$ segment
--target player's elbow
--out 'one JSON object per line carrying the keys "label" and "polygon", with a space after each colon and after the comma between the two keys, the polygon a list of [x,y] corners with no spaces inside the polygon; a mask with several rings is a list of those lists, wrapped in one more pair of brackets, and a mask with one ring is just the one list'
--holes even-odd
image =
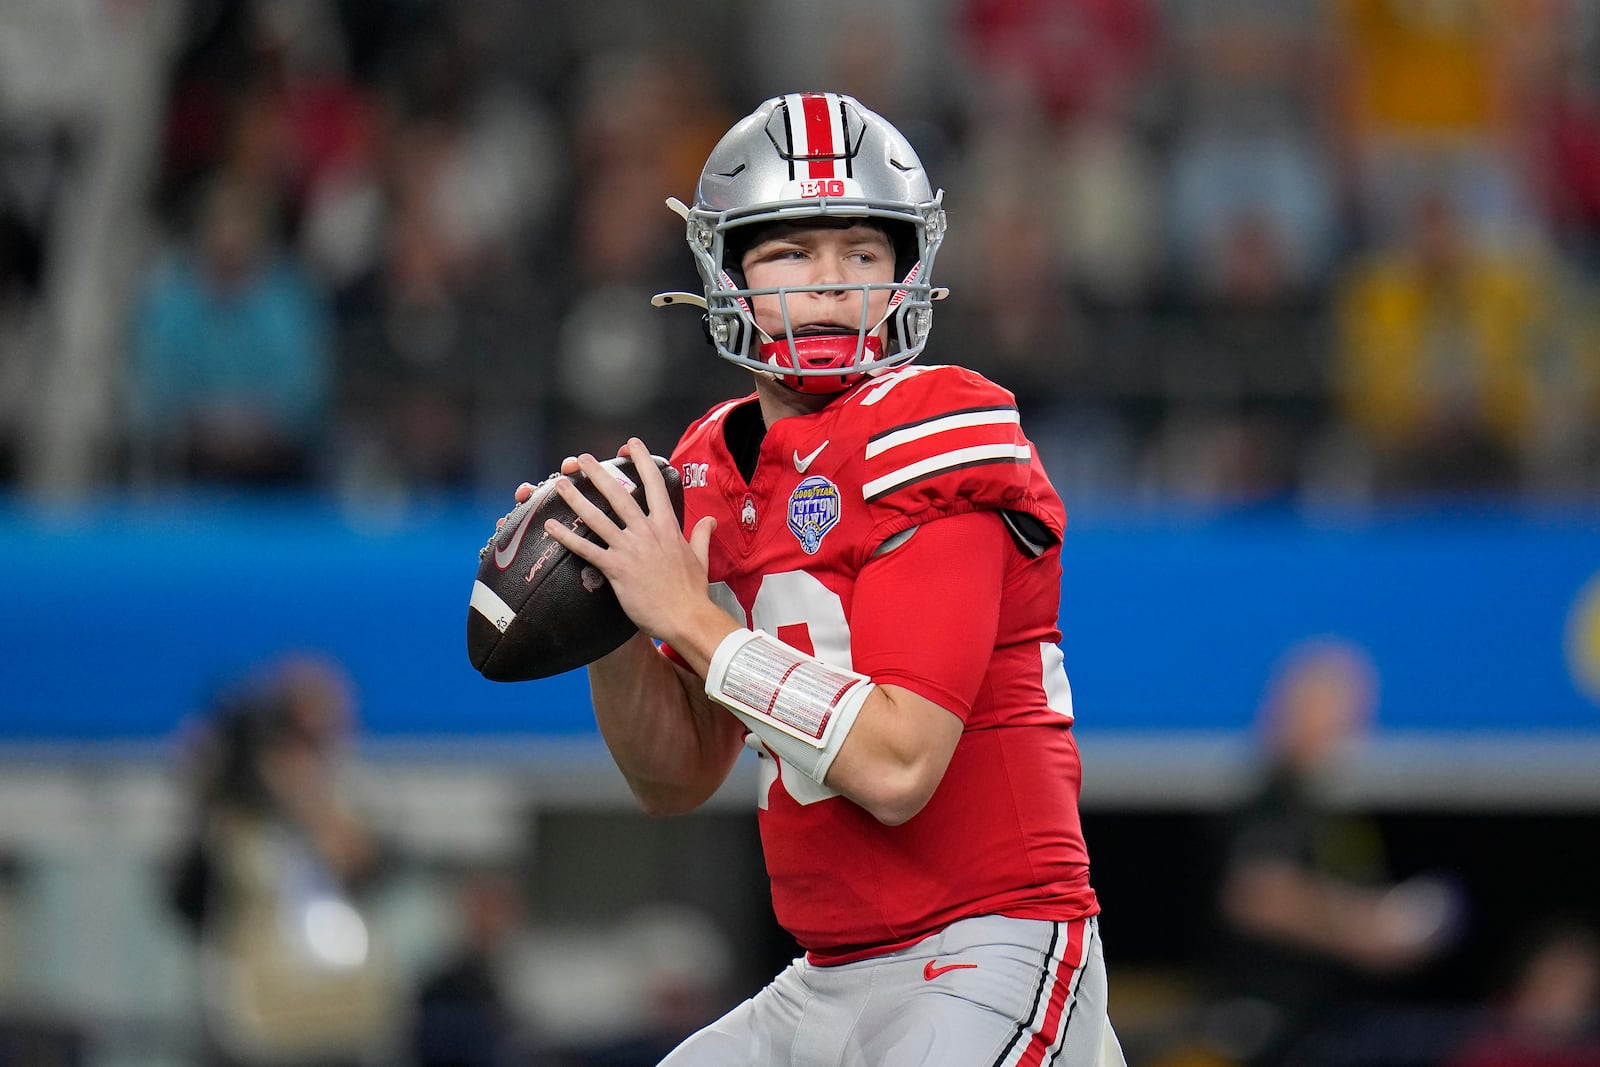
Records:
{"label": "player's elbow", "polygon": [[629,785],[638,806],[645,815],[652,817],[671,817],[690,813],[702,806],[711,794],[703,790],[669,786],[659,783],[630,780]]}
{"label": "player's elbow", "polygon": [[911,753],[879,752],[870,760],[837,760],[828,777],[828,784],[851,799],[881,823],[890,826],[899,826],[911,820],[929,803],[939,785],[948,762],[948,755],[940,751],[925,750]]}
{"label": "player's elbow", "polygon": [[929,803],[944,776],[962,732],[962,720],[934,703],[892,684],[877,685],[828,773],[828,784],[850,798],[884,825],[899,826],[911,820]]}
{"label": "player's elbow", "polygon": [[851,792],[852,798],[880,823],[889,826],[901,826],[921,812],[931,798],[937,785],[937,778],[921,772],[917,768],[906,767],[881,770],[870,784],[865,784]]}
{"label": "player's elbow", "polygon": [[869,812],[877,821],[886,826],[897,827],[905,824],[921,811],[925,803],[907,802],[909,803],[879,804],[869,808]]}
{"label": "player's elbow", "polygon": [[638,797],[638,804],[640,811],[645,815],[652,818],[668,818],[688,814],[695,810],[699,805],[665,800],[658,798]]}

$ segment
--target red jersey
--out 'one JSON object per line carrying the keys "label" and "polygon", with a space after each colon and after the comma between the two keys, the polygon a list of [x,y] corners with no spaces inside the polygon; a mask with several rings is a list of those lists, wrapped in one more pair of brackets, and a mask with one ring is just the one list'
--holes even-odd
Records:
{"label": "red jersey", "polygon": [[[901,826],[885,826],[855,804],[785,765],[764,747],[759,820],[776,917],[818,963],[846,962],[903,947],[964,918],[993,914],[1062,921],[1098,912],[1078,815],[1080,773],[1069,688],[1059,649],[1060,541],[1066,514],[1020,427],[1014,396],[979,375],[958,367],[909,366],[867,381],[812,414],[782,418],[765,432],[752,481],[742,477],[724,436],[729,415],[755,397],[717,406],[687,430],[671,458],[684,478],[686,530],[707,514],[717,518],[709,560],[712,597],[736,617],[828,662],[916,692],[962,718],[964,728],[945,775],[924,809]],[[905,616],[878,603],[855,610],[856,582],[886,539],[939,519],[984,511],[1006,515],[1016,542],[1006,549],[994,646],[950,653],[969,627],[969,604],[941,601]],[[974,669],[954,670],[949,662],[964,655]],[[852,630],[858,613],[869,633]]]}

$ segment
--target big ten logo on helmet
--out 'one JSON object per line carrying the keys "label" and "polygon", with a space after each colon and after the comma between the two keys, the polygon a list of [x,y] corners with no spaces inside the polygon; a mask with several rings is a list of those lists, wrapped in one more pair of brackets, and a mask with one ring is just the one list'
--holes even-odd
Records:
{"label": "big ten logo on helmet", "polygon": [[804,551],[809,555],[818,552],[823,536],[838,523],[841,512],[841,495],[836,485],[824,477],[812,476],[802,481],[790,496],[788,511],[788,526],[799,540]]}
{"label": "big ten logo on helmet", "polygon": [[684,488],[698,488],[705,487],[708,481],[709,463],[689,463],[682,464],[682,483]]}
{"label": "big ten logo on helmet", "polygon": [[846,193],[846,186],[843,179],[829,179],[811,180],[803,179],[798,181],[799,193],[801,198],[844,197]]}

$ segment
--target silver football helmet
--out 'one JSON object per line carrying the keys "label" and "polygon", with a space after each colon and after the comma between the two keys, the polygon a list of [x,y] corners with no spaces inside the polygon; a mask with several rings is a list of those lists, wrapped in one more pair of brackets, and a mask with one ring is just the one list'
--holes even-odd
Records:
{"label": "silver football helmet", "polygon": [[[687,221],[687,240],[704,284],[707,333],[720,357],[778,379],[797,391],[829,395],[915,358],[925,346],[932,323],[932,302],[945,294],[930,282],[934,260],[946,227],[941,192],[934,193],[916,152],[895,127],[851,97],[832,93],[802,93],[770,98],[732,128],[713,149],[702,172],[694,206],[668,201]],[[739,261],[758,225],[823,218],[870,218],[887,231],[896,248],[895,282],[755,289],[747,287]],[[771,337],[754,322],[751,297],[778,295],[788,322],[787,295],[794,292],[837,291],[843,287],[863,290],[863,318],[857,330],[838,334]],[[867,296],[871,290],[892,290],[887,314],[876,322],[868,321]],[[667,293],[654,298],[657,305],[703,301],[692,294]],[[877,335],[887,321],[887,343]]]}

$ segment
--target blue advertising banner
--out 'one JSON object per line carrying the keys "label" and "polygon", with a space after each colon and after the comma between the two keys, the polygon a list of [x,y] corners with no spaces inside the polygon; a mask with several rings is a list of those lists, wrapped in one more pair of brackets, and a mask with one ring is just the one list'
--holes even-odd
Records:
{"label": "blue advertising banner", "polygon": [[[1062,639],[1082,732],[1240,731],[1248,727],[1274,662],[1301,639],[1337,635],[1369,650],[1381,675],[1380,731],[1600,732],[1600,514],[1463,513],[1314,520],[1285,511],[1200,520],[1170,516],[1081,517],[1070,527],[1064,559]],[[301,502],[273,505],[253,501],[247,506],[130,507],[62,514],[12,507],[1,512],[0,742],[145,741],[167,738],[222,684],[285,651],[316,650],[340,659],[356,684],[365,731],[384,738],[547,736],[588,739],[594,732],[583,671],[540,682],[505,685],[482,680],[467,661],[463,637],[477,553],[494,520],[465,510],[366,518]]]}

